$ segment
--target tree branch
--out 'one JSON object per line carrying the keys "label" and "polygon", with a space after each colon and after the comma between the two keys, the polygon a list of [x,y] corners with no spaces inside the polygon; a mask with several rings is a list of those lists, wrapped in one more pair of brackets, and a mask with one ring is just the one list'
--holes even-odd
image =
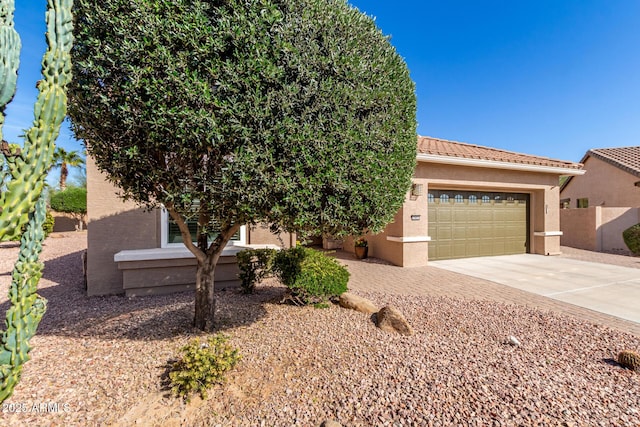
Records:
{"label": "tree branch", "polygon": [[184,244],[190,252],[192,252],[198,261],[198,262],[203,263],[206,261],[206,254],[196,246],[193,244],[190,232],[186,223],[182,217],[176,211],[172,203],[166,203],[165,207],[171,217],[176,223],[180,231]]}

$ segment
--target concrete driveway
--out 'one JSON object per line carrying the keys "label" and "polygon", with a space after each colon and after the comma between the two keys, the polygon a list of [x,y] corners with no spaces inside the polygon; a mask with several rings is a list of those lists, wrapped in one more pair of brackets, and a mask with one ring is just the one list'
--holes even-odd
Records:
{"label": "concrete driveway", "polygon": [[491,281],[590,309],[640,323],[640,270],[621,266],[582,261],[558,257],[528,254],[432,261],[428,265]]}

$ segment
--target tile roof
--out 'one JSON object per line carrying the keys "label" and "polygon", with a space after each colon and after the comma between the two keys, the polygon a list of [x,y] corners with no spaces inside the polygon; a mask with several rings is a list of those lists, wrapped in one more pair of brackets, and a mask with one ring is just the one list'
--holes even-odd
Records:
{"label": "tile roof", "polygon": [[446,140],[429,137],[418,136],[418,154],[426,154],[442,156],[510,163],[562,168],[569,169],[582,169],[583,164],[566,161],[552,159],[545,157],[530,155],[477,145]]}
{"label": "tile roof", "polygon": [[617,167],[635,176],[640,177],[640,146],[636,146],[632,147],[607,148],[597,149],[592,149],[587,152],[582,160],[583,163],[587,157],[591,156],[599,159]]}

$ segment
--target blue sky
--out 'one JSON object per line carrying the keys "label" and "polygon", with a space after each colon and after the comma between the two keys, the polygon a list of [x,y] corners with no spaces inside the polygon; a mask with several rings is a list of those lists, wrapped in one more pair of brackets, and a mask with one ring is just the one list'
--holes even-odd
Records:
{"label": "blue sky", "polygon": [[[460,141],[577,162],[589,148],[640,145],[640,0],[502,0],[396,1],[368,0],[350,0],[351,4],[375,18],[378,25],[407,62],[417,89],[419,134]],[[39,65],[44,48],[44,20],[45,0],[16,0],[16,26],[23,40],[23,47],[17,95],[8,109],[4,132],[6,140],[17,141],[22,129],[29,127],[33,118],[32,107],[36,97],[35,83],[39,78]],[[65,125],[58,143],[69,150],[82,150]]]}

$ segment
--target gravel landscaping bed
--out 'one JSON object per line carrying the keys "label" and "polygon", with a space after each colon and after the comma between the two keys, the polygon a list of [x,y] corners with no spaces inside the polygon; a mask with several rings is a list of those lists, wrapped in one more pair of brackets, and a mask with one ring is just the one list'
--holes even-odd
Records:
{"label": "gravel landscaping bed", "polygon": [[[160,383],[168,361],[176,356],[178,348],[200,333],[189,326],[193,315],[193,294],[186,293],[160,297],[85,297],[82,283],[80,254],[86,245],[85,233],[69,233],[48,238],[43,255],[47,263],[40,293],[49,300],[49,308],[33,341],[32,360],[25,365],[22,380],[0,414],[0,425],[127,425],[314,426],[329,418],[348,426],[502,425],[633,426],[640,425],[640,374],[621,368],[614,360],[619,351],[626,348],[640,350],[640,338],[599,325],[523,306],[451,298],[390,295],[378,292],[356,292],[380,306],[391,304],[400,309],[416,331],[414,336],[394,335],[378,330],[367,315],[333,306],[327,309],[301,308],[277,304],[285,288],[270,280],[249,297],[230,290],[218,293],[218,319],[220,330],[231,337],[231,343],[240,349],[242,360],[225,385],[215,387],[205,403],[196,398],[188,405],[167,396]],[[9,273],[18,249],[7,243],[0,245],[0,307],[6,311]],[[510,334],[522,342],[517,348],[504,342]],[[33,411],[43,403],[59,410]],[[16,413],[16,408],[27,408],[27,412]]]}

